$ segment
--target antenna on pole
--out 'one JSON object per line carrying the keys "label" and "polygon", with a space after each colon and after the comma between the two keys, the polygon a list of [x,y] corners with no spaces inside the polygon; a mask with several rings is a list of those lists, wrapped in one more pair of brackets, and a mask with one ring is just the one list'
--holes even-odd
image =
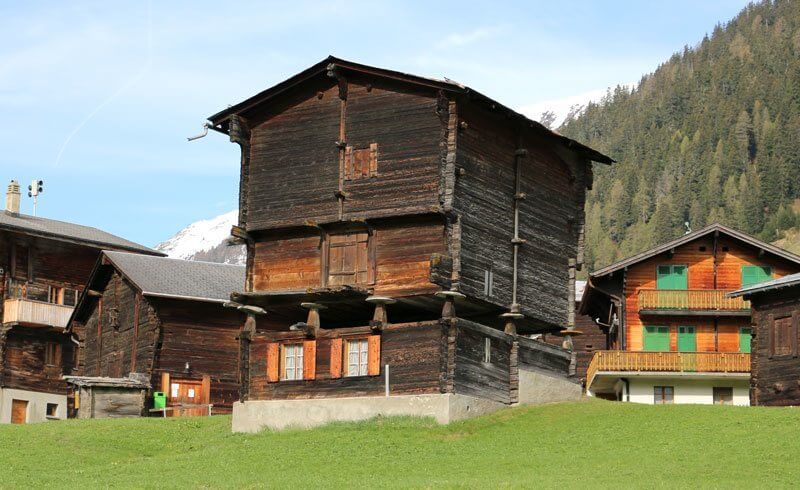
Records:
{"label": "antenna on pole", "polygon": [[43,191],[43,180],[34,179],[28,187],[28,196],[33,198],[33,216],[36,216],[37,212],[38,197]]}

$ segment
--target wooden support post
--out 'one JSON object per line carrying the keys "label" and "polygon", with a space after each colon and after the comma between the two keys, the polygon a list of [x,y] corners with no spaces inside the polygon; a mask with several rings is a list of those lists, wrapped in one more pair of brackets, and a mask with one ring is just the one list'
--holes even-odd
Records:
{"label": "wooden support post", "polygon": [[504,333],[511,335],[517,335],[516,322],[525,317],[521,313],[507,312],[499,316],[505,320],[504,329]]}
{"label": "wooden support post", "polygon": [[374,304],[375,308],[374,312],[373,319],[370,323],[371,328],[376,331],[382,330],[388,323],[387,308],[385,307],[389,304],[393,304],[397,301],[389,297],[375,296],[371,296],[365,299],[369,303]]}
{"label": "wooden support post", "polygon": [[308,338],[316,338],[321,327],[320,310],[327,308],[321,304],[310,302],[303,302],[300,306],[308,310],[308,313],[306,322],[300,322],[291,326],[290,325],[290,330],[303,330]]}
{"label": "wooden support post", "polygon": [[459,292],[450,290],[451,291],[443,291],[437,292],[435,296],[444,299],[444,303],[442,311],[442,318],[448,319],[456,317],[455,306],[455,300],[465,298],[466,296]]}

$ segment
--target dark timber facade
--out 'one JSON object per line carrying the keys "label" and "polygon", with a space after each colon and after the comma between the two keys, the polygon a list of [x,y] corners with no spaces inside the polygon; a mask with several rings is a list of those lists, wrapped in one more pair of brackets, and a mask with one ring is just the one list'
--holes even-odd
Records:
{"label": "dark timber facade", "polygon": [[0,423],[24,423],[67,418],[72,400],[68,398],[68,386],[61,377],[65,374],[73,374],[78,357],[77,347],[64,332],[69,318],[102,249],[124,250],[144,254],[159,254],[153,250],[93,228],[19,213],[19,185],[12,180],[6,196],[6,210],[0,212],[0,313],[2,320],[0,327]]}
{"label": "dark timber facade", "polygon": [[467,392],[506,403],[517,401],[518,369],[533,364],[566,374],[571,356],[558,348],[520,338],[516,334],[564,330],[574,323],[574,276],[582,261],[585,192],[592,182],[592,162],[612,163],[608,157],[557,134],[466,87],[330,58],[267,90],[210,118],[210,128],[226,134],[241,147],[240,219],[232,234],[248,246],[246,288],[231,297],[250,317],[243,333],[244,400],[357,396],[384,394],[386,365],[390,365],[390,394]]}

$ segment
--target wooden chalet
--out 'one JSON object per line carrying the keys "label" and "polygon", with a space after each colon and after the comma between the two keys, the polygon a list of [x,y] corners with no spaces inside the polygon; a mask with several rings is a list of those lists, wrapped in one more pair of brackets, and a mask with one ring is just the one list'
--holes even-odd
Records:
{"label": "wooden chalet", "polygon": [[433,80],[329,57],[279,84],[210,117],[209,128],[226,134],[241,147],[240,217],[232,234],[248,246],[246,287],[231,297],[251,315],[244,333],[245,379],[242,396],[244,401],[381,395],[466,393],[507,403],[518,401],[517,369],[541,352],[542,364],[558,371],[570,363],[561,349],[515,335],[568,329],[574,322],[574,276],[582,261],[585,191],[592,183],[592,161],[610,165],[611,159],[577,142],[557,134],[472,89],[451,81]]}
{"label": "wooden chalet", "polygon": [[748,286],[731,293],[730,297],[749,301],[751,306],[753,331],[751,350],[751,368],[750,399],[751,405],[774,406],[800,406],[800,357],[798,357],[798,343],[800,343],[800,274],[793,274],[769,281]]}
{"label": "wooden chalet", "polygon": [[68,414],[67,384],[62,380],[62,374],[70,374],[74,369],[77,352],[64,329],[80,294],[102,249],[114,249],[143,254],[160,254],[153,250],[91,227],[21,214],[19,210],[20,196],[19,184],[13,180],[8,187],[5,210],[0,212],[0,283],[2,324],[0,328],[0,423],[22,423],[66,418]]}
{"label": "wooden chalet", "polygon": [[67,377],[77,394],[78,418],[92,418],[147,415],[153,406],[153,392],[164,392],[167,398],[168,415],[193,415],[210,413],[208,405],[213,405],[214,413],[228,413],[239,392],[238,365],[239,351],[238,334],[245,317],[240,312],[224,306],[231,292],[242,287],[246,273],[243,266],[172,259],[119,252],[104,252],[97,261],[70,321],[68,330],[80,343],[83,353],[76,377]]}
{"label": "wooden chalet", "polygon": [[708,403],[748,405],[751,356],[751,315],[749,302],[739,297],[729,297],[728,293],[740,288],[800,271],[800,257],[789,252],[719,224],[712,225],[592,273],[581,304],[581,312],[595,319],[608,335],[609,350],[596,352],[588,368],[586,389],[594,396],[644,403]]}

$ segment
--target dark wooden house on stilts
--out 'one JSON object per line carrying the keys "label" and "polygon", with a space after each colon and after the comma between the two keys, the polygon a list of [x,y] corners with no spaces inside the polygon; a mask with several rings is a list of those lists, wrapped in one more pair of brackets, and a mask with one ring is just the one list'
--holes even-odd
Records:
{"label": "dark wooden house on stilts", "polygon": [[[311,425],[329,420],[366,417],[381,413],[429,414],[444,422],[458,417],[458,407],[501,406],[537,398],[535,388],[549,382],[565,388],[548,392],[576,393],[568,374],[572,353],[522,335],[565,330],[573,334],[575,273],[582,261],[585,192],[592,182],[592,161],[609,164],[613,160],[575,141],[560,135],[465,86],[329,58],[263,92],[210,117],[210,128],[225,134],[241,147],[240,218],[232,234],[248,246],[246,286],[231,298],[248,317],[242,336],[242,402],[234,407],[234,430],[255,430],[261,426]],[[325,408],[318,420],[304,409]]]}

